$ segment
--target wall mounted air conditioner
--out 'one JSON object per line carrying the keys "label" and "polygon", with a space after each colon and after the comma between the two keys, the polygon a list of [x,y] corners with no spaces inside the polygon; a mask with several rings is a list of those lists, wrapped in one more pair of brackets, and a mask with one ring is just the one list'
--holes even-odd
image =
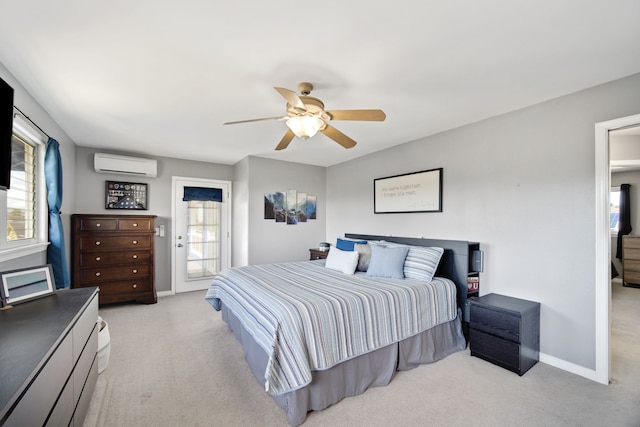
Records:
{"label": "wall mounted air conditioner", "polygon": [[157,161],[152,159],[141,158],[101,153],[95,153],[94,158],[94,168],[97,173],[106,173],[132,175],[153,178],[157,177]]}

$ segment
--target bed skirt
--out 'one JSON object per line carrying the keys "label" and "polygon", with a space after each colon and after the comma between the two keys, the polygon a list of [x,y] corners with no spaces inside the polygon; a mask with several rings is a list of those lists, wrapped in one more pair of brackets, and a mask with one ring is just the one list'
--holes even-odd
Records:
{"label": "bed skirt", "polygon": [[[288,423],[292,426],[298,426],[304,422],[308,411],[318,411],[338,402],[344,398],[363,394],[369,387],[384,386],[390,382],[397,370],[408,370],[422,364],[435,362],[451,354],[466,349],[466,343],[461,326],[461,312],[455,320],[442,324],[395,344],[390,345],[341,363],[329,369],[312,373],[312,382],[304,388],[280,395],[272,396],[277,403],[287,412]],[[222,317],[243,347],[246,361],[261,387],[264,387],[264,377],[269,356],[255,341],[234,314],[222,305]]]}

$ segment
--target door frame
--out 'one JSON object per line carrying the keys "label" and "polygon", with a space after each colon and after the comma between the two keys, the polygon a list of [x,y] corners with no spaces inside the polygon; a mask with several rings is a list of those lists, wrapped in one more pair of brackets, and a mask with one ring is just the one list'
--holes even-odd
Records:
{"label": "door frame", "polygon": [[611,349],[610,345],[611,331],[611,241],[609,217],[610,188],[611,182],[609,147],[609,131],[640,124],[640,114],[607,121],[595,124],[595,197],[596,201],[595,224],[595,295],[595,376],[594,380],[603,384],[609,384],[611,376]]}
{"label": "door frame", "polygon": [[176,274],[176,238],[176,212],[177,208],[176,203],[176,189],[177,181],[185,181],[205,183],[209,185],[223,184],[227,186],[228,190],[228,194],[224,195],[227,203],[222,204],[226,206],[227,224],[227,235],[226,256],[230,266],[231,265],[232,241],[231,237],[232,223],[232,181],[223,180],[177,176],[172,176],[171,197],[171,286],[171,295],[176,295],[176,283],[177,279]]}

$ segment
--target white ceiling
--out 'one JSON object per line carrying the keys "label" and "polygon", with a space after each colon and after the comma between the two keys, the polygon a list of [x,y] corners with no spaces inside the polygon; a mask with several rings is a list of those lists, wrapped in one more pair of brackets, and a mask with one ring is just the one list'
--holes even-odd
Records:
{"label": "white ceiling", "polygon": [[[321,2],[201,0],[125,0],[99,1],[0,0],[3,18],[0,27],[0,60],[79,146],[231,164],[249,155],[327,166],[606,82],[640,72],[640,0],[554,0],[416,1],[326,0]],[[385,122],[335,122],[331,123],[359,143],[348,151],[321,134],[306,141],[295,139],[286,151],[273,151],[287,129],[282,121],[267,121],[223,127],[222,122],[284,115],[286,102],[272,87],[281,86],[295,90],[301,80],[314,83],[313,95],[323,100],[327,109],[381,108],[388,114]]]}

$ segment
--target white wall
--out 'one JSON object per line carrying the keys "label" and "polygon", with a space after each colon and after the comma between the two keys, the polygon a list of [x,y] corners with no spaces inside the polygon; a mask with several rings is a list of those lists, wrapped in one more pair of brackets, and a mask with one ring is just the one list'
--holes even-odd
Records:
{"label": "white wall", "polygon": [[[77,169],[75,185],[76,199],[75,213],[94,214],[134,214],[157,215],[156,226],[165,224],[165,237],[156,236],[154,252],[155,258],[155,283],[157,292],[169,291],[171,287],[171,239],[172,233],[171,212],[172,176],[226,180],[232,181],[233,177],[233,166],[145,155],[118,152],[113,154],[136,155],[143,157],[158,159],[158,178],[140,178],[122,175],[95,173],[93,166],[93,156],[95,152],[112,152],[104,149],[97,150],[85,147],[77,147]],[[106,180],[114,180],[149,183],[148,210],[142,211],[135,211],[109,210],[105,209],[105,184]]]}
{"label": "white wall", "polygon": [[250,200],[249,191],[249,156],[234,165],[233,200],[232,243],[233,241],[232,266],[239,266],[248,265],[249,261],[249,204]]}
{"label": "white wall", "polygon": [[[594,278],[595,246],[595,123],[640,113],[640,73],[630,77],[406,144],[329,168],[327,172],[327,239],[332,240],[346,232],[353,232],[480,241],[485,253],[485,272],[481,274],[481,294],[499,293],[541,302],[541,353],[589,369],[595,369],[595,282]],[[373,214],[373,178],[444,167],[443,213],[414,214]]]}

